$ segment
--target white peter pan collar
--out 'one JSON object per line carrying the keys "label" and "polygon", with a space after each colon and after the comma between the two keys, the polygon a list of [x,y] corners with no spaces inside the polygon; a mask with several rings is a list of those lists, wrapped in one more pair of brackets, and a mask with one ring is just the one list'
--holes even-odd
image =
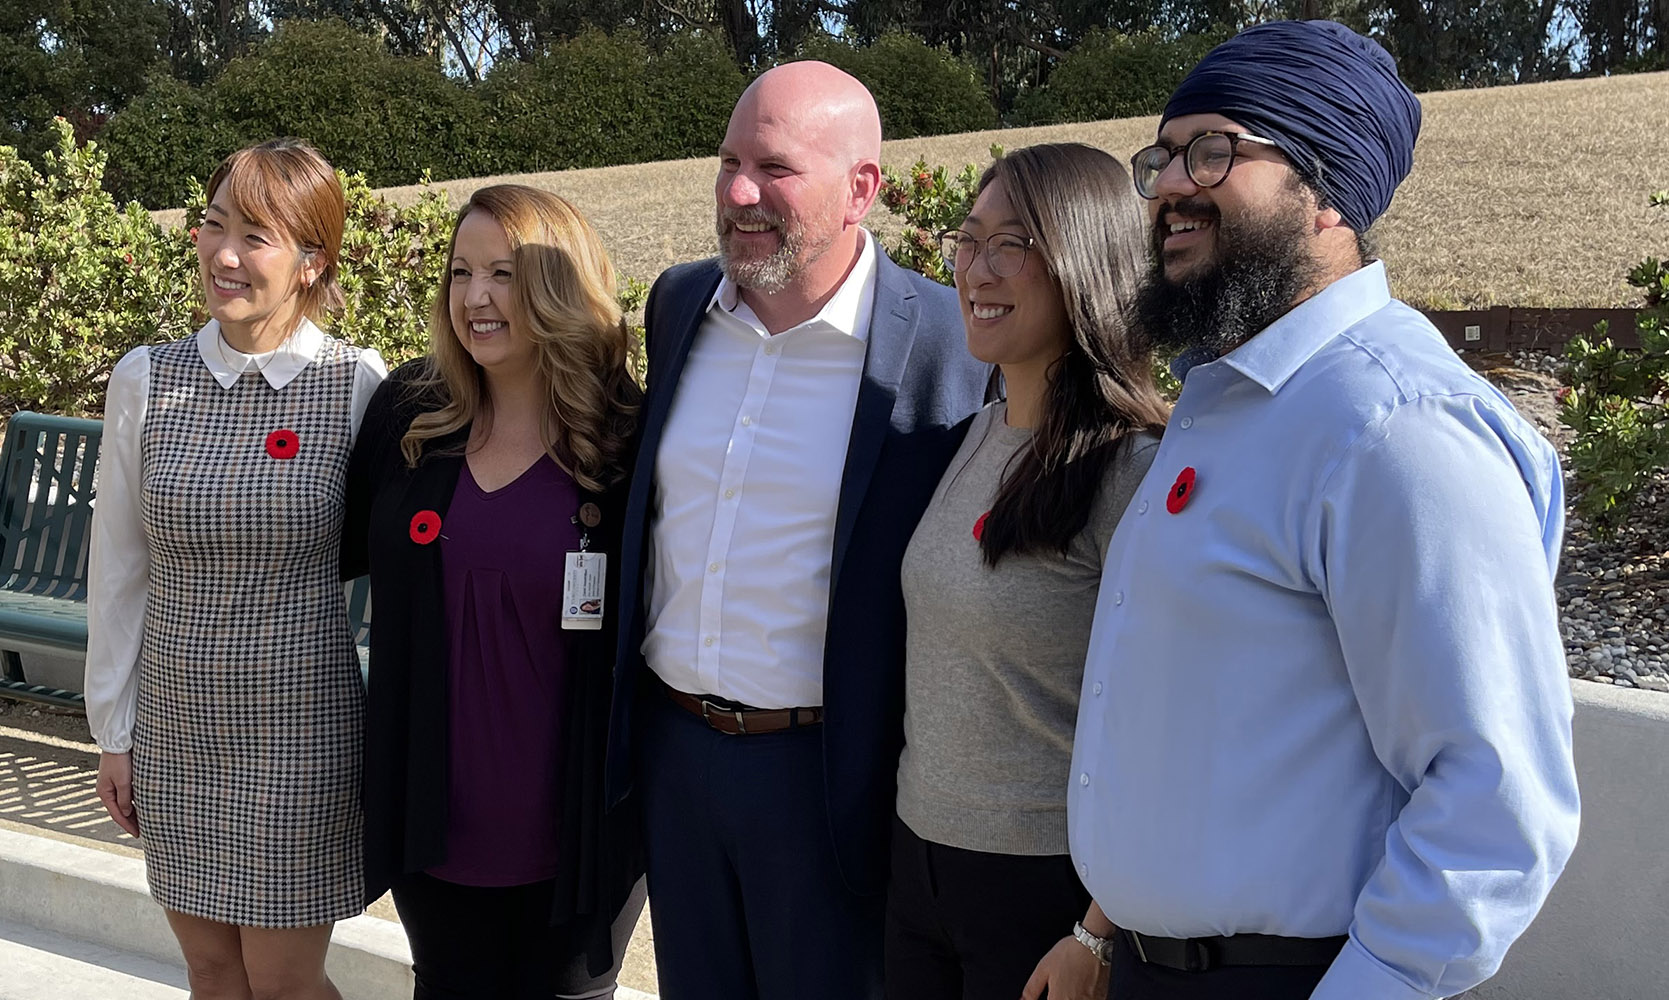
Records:
{"label": "white peter pan collar", "polygon": [[217,320],[210,320],[195,336],[200,357],[221,388],[230,388],[248,369],[257,369],[273,389],[283,389],[314,360],[325,336],[310,320],[304,317],[292,335],[274,351],[264,354],[252,355],[239,352],[224,341]]}

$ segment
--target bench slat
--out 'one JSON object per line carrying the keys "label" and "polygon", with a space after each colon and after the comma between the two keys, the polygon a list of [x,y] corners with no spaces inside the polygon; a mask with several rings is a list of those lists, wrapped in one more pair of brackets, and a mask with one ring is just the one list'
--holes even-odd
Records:
{"label": "bench slat", "polygon": [[[102,424],[98,421],[22,412],[11,417],[0,456],[0,651],[5,651],[5,678],[0,680],[0,695],[80,708],[82,695],[29,684],[21,675],[19,653],[86,654],[86,578],[97,463],[102,442]],[[372,602],[368,578],[362,577],[345,586],[351,628],[363,672],[366,668]]]}

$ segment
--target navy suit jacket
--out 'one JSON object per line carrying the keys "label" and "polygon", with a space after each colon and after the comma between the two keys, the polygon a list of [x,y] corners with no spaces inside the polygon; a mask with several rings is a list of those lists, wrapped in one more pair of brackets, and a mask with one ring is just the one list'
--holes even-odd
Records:
{"label": "navy suit jacket", "polygon": [[[899,573],[905,547],[961,437],[960,422],[983,404],[992,369],[968,355],[955,291],[894,264],[878,247],[876,290],[865,361],[846,458],[835,527],[824,665],[824,772],[831,834],[843,877],[856,893],[877,893],[885,886],[889,824],[894,810],[896,772],[902,741],[905,618]],[[619,803],[631,788],[635,696],[658,685],[640,651],[645,632],[644,568],[648,550],[657,453],[688,354],[722,276],[716,258],[670,268],[653,285],[646,308],[647,391],[641,423],[642,441],[628,495],[621,555],[620,624],[606,785],[610,804]]]}

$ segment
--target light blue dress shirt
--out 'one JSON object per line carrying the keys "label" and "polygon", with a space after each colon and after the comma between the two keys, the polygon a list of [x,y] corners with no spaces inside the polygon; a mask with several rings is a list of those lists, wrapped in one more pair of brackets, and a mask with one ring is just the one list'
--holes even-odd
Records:
{"label": "light blue dress shirt", "polygon": [[[1466,367],[1422,315],[1392,298],[1380,263],[1340,279],[1223,358],[1191,369],[1154,463],[1110,542],[1084,676],[1069,793],[1070,849],[1084,883],[1114,924],[1147,934],[1184,938],[1242,933],[1351,938],[1313,995],[1316,1000],[1399,1000],[1455,995],[1486,979],[1537,912],[1575,845],[1580,810],[1571,750],[1572,703],[1552,583],[1563,527],[1562,485],[1555,451],[1493,387]],[[1195,487],[1176,514],[1166,500],[1182,470],[1192,468]]]}

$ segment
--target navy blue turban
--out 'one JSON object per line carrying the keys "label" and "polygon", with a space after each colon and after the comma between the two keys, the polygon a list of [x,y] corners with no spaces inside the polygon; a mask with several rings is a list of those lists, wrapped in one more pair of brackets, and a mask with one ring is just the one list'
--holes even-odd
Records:
{"label": "navy blue turban", "polygon": [[1393,57],[1379,44],[1334,21],[1277,21],[1251,27],[1213,49],[1187,76],[1165,107],[1164,120],[1195,114],[1217,114],[1232,119],[1250,132],[1274,141],[1304,179],[1314,185],[1354,232],[1363,233],[1389,206],[1396,188],[1409,172],[1422,115],[1418,100],[1399,78]]}

